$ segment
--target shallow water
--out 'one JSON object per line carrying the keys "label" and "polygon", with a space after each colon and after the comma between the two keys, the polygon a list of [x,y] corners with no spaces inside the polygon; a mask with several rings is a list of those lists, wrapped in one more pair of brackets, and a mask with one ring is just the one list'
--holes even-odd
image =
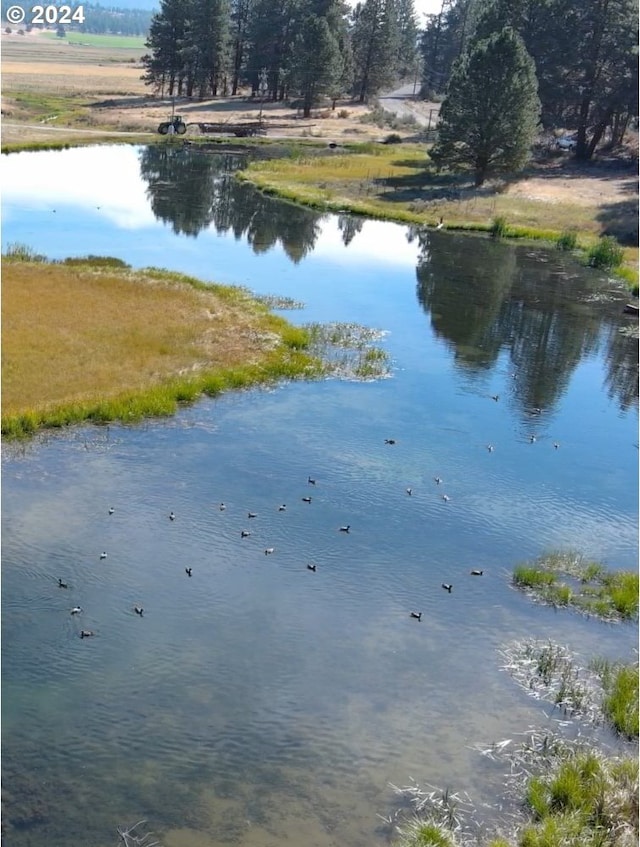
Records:
{"label": "shallow water", "polygon": [[[470,793],[478,807],[501,797],[503,773],[468,747],[505,738],[558,717],[524,695],[500,668],[499,646],[517,637],[554,637],[572,646],[585,661],[594,654],[628,658],[637,644],[637,627],[605,624],[535,605],[508,586],[512,565],[551,548],[577,548],[617,569],[637,567],[637,344],[621,311],[624,294],[599,278],[556,253],[433,232],[422,236],[391,224],[325,216],[263,198],[225,176],[235,159],[119,147],[14,155],[5,169],[3,244],[22,241],[51,257],[109,253],[139,266],[154,264],[301,300],[306,308],[286,315],[293,321],[355,321],[387,331],[382,343],[393,359],[393,377],[373,383],[327,381],[259,390],[199,402],[173,419],[134,427],[78,427],[19,448],[5,446],[3,462],[2,723],[5,839],[15,845],[115,844],[117,825],[146,817],[167,847],[384,844],[381,820],[395,802],[389,783],[406,784],[410,778]],[[96,638],[79,639],[81,628],[95,630]]]}

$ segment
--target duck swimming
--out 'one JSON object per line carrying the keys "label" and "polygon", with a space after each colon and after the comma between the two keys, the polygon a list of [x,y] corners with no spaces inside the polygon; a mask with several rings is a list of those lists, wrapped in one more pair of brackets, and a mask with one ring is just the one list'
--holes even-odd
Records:
{"label": "duck swimming", "polygon": [[385,438],[384,443],[390,445],[394,445],[396,444],[396,440],[391,438],[392,439],[389,439]]}
{"label": "duck swimming", "polygon": [[250,536],[252,534],[248,531],[244,530],[242,531],[241,532],[241,538],[245,538]]}
{"label": "duck swimming", "polygon": [[108,511],[108,514],[111,515],[114,513],[115,509],[112,507],[110,507]]}
{"label": "duck swimming", "polygon": [[268,548],[266,548],[264,552],[266,554],[264,555],[269,555],[275,552],[275,548],[271,547]]}
{"label": "duck swimming", "polygon": [[135,606],[134,607],[134,611],[137,615],[142,616],[144,611],[143,607],[137,605]]}
{"label": "duck swimming", "polygon": [[68,584],[64,582],[63,581],[62,579],[58,578],[58,587],[66,589],[68,588]]}
{"label": "duck swimming", "polygon": [[192,569],[191,567],[187,567],[186,569],[185,567],[185,572],[190,578],[192,575]]}
{"label": "duck swimming", "polygon": [[249,519],[257,517],[257,513],[249,512],[248,513],[248,517]]}
{"label": "duck swimming", "polygon": [[175,515],[173,511],[169,513],[169,519],[172,521],[174,521],[176,516]]}
{"label": "duck swimming", "polygon": [[341,532],[349,533],[350,529],[350,525],[345,525],[347,526],[341,526],[339,529],[340,533]]}
{"label": "duck swimming", "polygon": [[226,506],[224,502],[220,503],[219,508],[220,511],[224,511],[226,508]]}
{"label": "duck swimming", "polygon": [[316,485],[316,479],[312,478],[309,475],[308,478],[308,484],[315,485]]}
{"label": "duck swimming", "polygon": [[482,576],[483,574],[483,570],[473,569],[470,572],[471,575],[478,576]]}
{"label": "duck swimming", "polygon": [[312,502],[312,498],[310,497],[302,497],[302,501],[307,503],[311,503]]}
{"label": "duck swimming", "polygon": [[446,590],[450,593],[451,593],[452,589],[453,586],[451,584],[443,583],[442,584],[442,588]]}
{"label": "duck swimming", "polygon": [[94,636],[95,632],[88,630],[81,630],[80,634],[79,635],[80,638],[84,638]]}
{"label": "duck swimming", "polygon": [[72,615],[81,614],[83,611],[81,607],[77,606],[75,606],[70,610],[70,614]]}
{"label": "duck swimming", "polygon": [[419,620],[417,621],[421,621],[422,613],[423,612],[417,612],[413,611],[411,612],[410,613],[410,617]]}
{"label": "duck swimming", "polygon": [[278,511],[284,511],[286,510],[286,506],[287,505],[283,504],[279,506]]}
{"label": "duck swimming", "polygon": [[407,489],[406,487],[406,492],[410,497],[412,494],[412,488],[408,487]]}
{"label": "duck swimming", "polygon": [[314,572],[317,570],[317,566],[314,564],[307,564],[307,569]]}
{"label": "duck swimming", "polygon": [[102,560],[107,558],[107,554],[104,550],[100,555],[100,557],[98,557]]}
{"label": "duck swimming", "polygon": [[434,477],[434,480],[437,485],[442,484],[440,483],[444,480],[438,476]]}

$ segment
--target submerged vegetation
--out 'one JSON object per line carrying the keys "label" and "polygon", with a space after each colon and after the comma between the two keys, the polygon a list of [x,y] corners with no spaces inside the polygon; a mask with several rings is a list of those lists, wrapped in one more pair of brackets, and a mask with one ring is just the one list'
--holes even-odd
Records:
{"label": "submerged vegetation", "polygon": [[541,557],[534,563],[515,566],[513,573],[513,585],[526,591],[534,597],[552,605],[572,607],[585,613],[609,620],[635,619],[638,614],[639,577],[637,572],[609,571],[602,564],[587,560],[575,553],[553,553]]}
{"label": "submerged vegetation", "polygon": [[50,263],[24,245],[13,245],[3,259],[3,398],[2,435],[12,438],[34,434],[38,429],[88,421],[104,423],[114,420],[136,422],[147,416],[166,416],[175,413],[180,403],[192,402],[202,395],[215,396],[222,392],[281,380],[336,375],[365,380],[384,375],[388,370],[386,352],[370,346],[374,335],[361,327],[296,327],[274,314],[246,289],[205,283],[191,277],[155,268],[134,271],[117,258],[92,256]]}

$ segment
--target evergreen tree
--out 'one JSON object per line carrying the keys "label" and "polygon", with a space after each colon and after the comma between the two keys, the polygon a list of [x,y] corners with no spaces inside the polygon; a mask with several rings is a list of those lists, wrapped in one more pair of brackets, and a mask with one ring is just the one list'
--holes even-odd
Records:
{"label": "evergreen tree", "polygon": [[368,98],[395,79],[399,37],[397,16],[393,0],[366,0],[355,8],[352,34],[352,43],[355,69],[354,76],[354,86],[360,103],[366,102]]}
{"label": "evergreen tree", "polygon": [[309,117],[312,106],[320,95],[330,92],[341,71],[340,56],[337,40],[331,32],[327,18],[310,15],[302,24],[300,32],[294,44],[290,80],[291,87],[298,91],[303,99],[303,116]]}
{"label": "evergreen tree", "polygon": [[169,96],[179,93],[178,89],[183,65],[182,53],[187,25],[187,19],[190,7],[184,0],[161,0],[160,10],[151,20],[149,35],[145,45],[152,52],[142,57],[142,62],[146,70],[142,78],[148,84],[154,85],[163,95],[166,89]]}
{"label": "evergreen tree", "polygon": [[230,57],[230,36],[229,32],[230,10],[227,0],[193,0],[193,9],[185,39],[188,43],[189,57],[193,82],[198,91],[201,100],[210,95],[216,96],[221,88],[226,88],[226,78]]}
{"label": "evergreen tree", "polygon": [[232,73],[231,94],[235,96],[238,92],[239,83],[247,52],[250,20],[253,7],[253,0],[231,0],[231,31]]}
{"label": "evergreen tree", "polygon": [[399,77],[404,78],[414,74],[417,66],[418,48],[418,28],[414,4],[414,0],[396,0],[396,10],[398,29],[398,43],[396,61],[396,70]]}
{"label": "evergreen tree", "polygon": [[471,42],[469,48],[455,64],[440,114],[438,141],[429,155],[438,165],[456,169],[470,166],[474,169],[476,186],[481,186],[491,172],[517,170],[527,161],[536,131],[540,109],[534,63],[525,48],[521,38],[510,28],[505,29],[487,39]]}

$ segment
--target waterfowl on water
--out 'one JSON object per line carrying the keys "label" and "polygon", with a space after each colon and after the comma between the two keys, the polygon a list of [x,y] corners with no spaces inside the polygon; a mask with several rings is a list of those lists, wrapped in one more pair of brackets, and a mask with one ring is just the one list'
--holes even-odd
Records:
{"label": "waterfowl on water", "polygon": [[536,440],[536,436],[532,434],[529,439],[530,443],[535,443],[537,439]]}
{"label": "waterfowl on water", "polygon": [[442,588],[446,590],[450,593],[451,593],[452,589],[453,586],[451,584],[443,583],[442,584]]}
{"label": "waterfowl on water", "polygon": [[311,503],[312,502],[312,498],[310,497],[302,497],[302,501],[307,503]]}
{"label": "waterfowl on water", "polygon": [[175,515],[173,511],[169,513],[169,519],[172,521],[174,521],[176,516]]}
{"label": "waterfowl on water", "polygon": [[309,475],[308,478],[308,484],[315,485],[316,485],[316,479],[312,478]]}
{"label": "waterfowl on water", "polygon": [[137,605],[135,606],[134,607],[134,611],[137,615],[142,616],[144,611],[143,607]]}
{"label": "waterfowl on water", "polygon": [[190,578],[192,575],[192,569],[191,567],[187,567],[186,569],[185,567],[185,572]]}
{"label": "waterfowl on water", "polygon": [[471,575],[478,576],[482,576],[483,574],[483,570],[473,569],[470,572]]}
{"label": "waterfowl on water", "polygon": [[249,519],[257,517],[257,513],[249,512],[248,513],[248,517]]}
{"label": "waterfowl on water", "polygon": [[112,507],[111,506],[108,510],[108,514],[111,515],[114,513],[115,509]]}
{"label": "waterfowl on water", "polygon": [[439,223],[437,224],[435,228],[438,230],[442,229],[444,224],[443,223],[443,217],[440,217]]}
{"label": "waterfowl on water", "polygon": [[442,484],[440,483],[444,480],[438,476],[434,477],[434,480],[437,485]]}
{"label": "waterfowl on water", "polygon": [[70,614],[72,615],[81,614],[83,611],[81,607],[77,606],[75,606],[70,610]]}
{"label": "waterfowl on water", "polygon": [[104,550],[100,555],[100,560],[106,559],[107,558],[107,554]]}
{"label": "waterfowl on water", "polygon": [[307,564],[307,569],[314,572],[317,570],[317,566],[314,564]]}
{"label": "waterfowl on water", "polygon": [[241,532],[241,538],[245,538],[250,536],[252,534],[248,531],[244,530],[242,531]]}
{"label": "waterfowl on water", "polygon": [[80,634],[79,635],[80,638],[84,638],[94,636],[95,632],[88,630],[81,630]]}
{"label": "waterfowl on water", "polygon": [[406,492],[410,497],[412,494],[412,488],[408,487],[407,489],[406,487]]}
{"label": "waterfowl on water", "polygon": [[385,438],[384,443],[390,445],[394,445],[396,444],[396,440],[392,438],[389,439]]}
{"label": "waterfowl on water", "polygon": [[450,501],[450,497],[446,494],[443,494],[442,496],[442,500],[446,503]]}
{"label": "waterfowl on water", "polygon": [[341,526],[339,529],[340,533],[341,532],[349,533],[350,529],[350,525],[345,525],[347,526]]}
{"label": "waterfowl on water", "polygon": [[58,578],[58,587],[66,589],[68,588],[68,584],[64,582],[63,581],[62,579]]}
{"label": "waterfowl on water", "polygon": [[413,611],[411,612],[410,613],[410,617],[419,620],[417,621],[421,621],[422,613],[423,612],[417,612]]}
{"label": "waterfowl on water", "polygon": [[553,449],[558,449],[560,445],[559,444],[558,442],[554,442],[553,447],[555,448]]}
{"label": "waterfowl on water", "polygon": [[491,395],[491,399],[492,399],[497,402],[499,401],[499,395],[497,394],[495,395]]}
{"label": "waterfowl on water", "polygon": [[490,444],[488,444],[487,447],[487,449],[490,453],[494,451],[494,446]]}
{"label": "waterfowl on water", "polygon": [[275,552],[275,548],[271,547],[268,548],[266,548],[264,552],[266,554],[264,555],[269,555]]}
{"label": "waterfowl on water", "polygon": [[278,511],[285,511],[286,509],[286,504],[283,504],[279,506]]}
{"label": "waterfowl on water", "polygon": [[226,506],[224,502],[222,502],[221,504],[220,502],[219,509],[220,511],[224,511],[226,508]]}

